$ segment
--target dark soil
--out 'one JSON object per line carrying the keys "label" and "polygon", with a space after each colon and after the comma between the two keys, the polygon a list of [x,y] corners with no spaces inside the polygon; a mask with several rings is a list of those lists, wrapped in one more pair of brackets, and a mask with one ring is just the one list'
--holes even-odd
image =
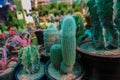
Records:
{"label": "dark soil", "polygon": [[94,46],[93,47],[92,42],[88,42],[86,43],[85,43],[81,45],[80,44],[80,48],[81,50],[86,52],[87,53],[94,54],[107,55],[119,55],[120,53],[120,48],[111,50],[106,50],[104,49],[100,50],[96,50]]}

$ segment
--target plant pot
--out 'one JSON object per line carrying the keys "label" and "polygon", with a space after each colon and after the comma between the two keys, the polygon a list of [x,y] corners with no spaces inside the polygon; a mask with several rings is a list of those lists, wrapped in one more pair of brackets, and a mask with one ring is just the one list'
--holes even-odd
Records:
{"label": "plant pot", "polygon": [[37,30],[36,29],[35,34],[37,38],[38,42],[39,45],[43,45],[44,42],[43,37],[43,30]]}
{"label": "plant pot", "polygon": [[[43,73],[41,75],[40,74],[38,78],[33,79],[29,79],[25,77],[24,76],[25,79],[24,80],[44,80],[46,77],[44,73],[44,67],[43,70],[40,66],[40,70],[39,74],[41,71],[41,69]],[[18,73],[21,73],[19,72],[23,70],[23,65],[20,65],[18,70],[16,71],[15,76],[15,80],[21,80],[21,79],[19,79],[18,75],[21,75]],[[40,65],[44,66],[44,63],[40,63]],[[33,78],[35,77],[31,75]],[[21,76],[22,79],[23,80],[23,79]],[[38,74],[38,73],[37,72],[37,74]],[[25,74],[25,76],[26,76],[26,75]],[[27,76],[28,76],[28,75],[27,74]],[[29,76],[30,76],[30,75],[29,74]]]}
{"label": "plant pot", "polygon": [[[46,75],[48,78],[48,80],[58,80],[58,79],[56,79],[50,74],[48,70],[49,66],[51,63],[50,59],[45,66],[44,71]],[[82,73],[73,80],[82,80],[83,76],[84,76],[84,72],[82,71],[80,72]],[[60,79],[59,80],[63,80],[64,79]],[[65,78],[65,80],[66,80],[66,79]]]}
{"label": "plant pot", "polygon": [[47,48],[43,47],[39,49],[39,53],[41,53],[40,57],[40,61],[44,63],[47,63],[49,61],[50,57],[48,54],[47,56],[46,49]]}
{"label": "plant pot", "polygon": [[14,80],[14,74],[20,64],[19,60],[13,67],[10,67],[6,69],[6,71],[0,74],[0,80],[9,80],[7,79],[11,80]]}
{"label": "plant pot", "polygon": [[[84,69],[85,69],[86,73],[84,77],[84,80],[120,80],[120,55],[113,56],[111,55],[108,56],[108,55],[90,54],[92,53],[86,52],[81,50],[79,46],[77,46],[77,52],[81,55],[81,59],[80,60],[82,61]],[[86,43],[88,42],[84,42],[82,44]]]}

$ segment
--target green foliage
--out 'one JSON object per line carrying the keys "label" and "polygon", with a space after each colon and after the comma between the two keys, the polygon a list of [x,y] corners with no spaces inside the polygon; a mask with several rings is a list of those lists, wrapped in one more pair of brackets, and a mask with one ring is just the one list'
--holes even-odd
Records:
{"label": "green foliage", "polygon": [[0,23],[0,29],[3,33],[6,29],[5,28],[5,25],[2,23]]}
{"label": "green foliage", "polygon": [[22,60],[22,65],[23,63],[24,69],[25,69],[27,73],[31,74],[36,73],[39,71],[40,67],[39,63],[40,64],[38,57],[39,53],[37,48],[34,46],[26,46],[28,47],[24,47],[20,49],[18,58],[21,60]]}
{"label": "green foliage", "polygon": [[21,0],[13,0],[14,4],[17,6],[17,10],[21,10]]}
{"label": "green foliage", "polygon": [[48,15],[50,13],[56,14],[57,13],[63,15],[68,13],[71,12],[75,11],[76,12],[80,12],[78,11],[82,12],[82,9],[85,8],[86,10],[87,6],[83,3],[73,2],[75,3],[71,4],[64,2],[59,3],[53,2],[53,3],[46,5],[43,7],[43,6],[39,4],[38,6],[39,12],[41,16],[46,15]]}
{"label": "green foliage", "polygon": [[55,44],[51,47],[50,52],[50,59],[53,65],[56,69],[59,69],[61,61],[62,61],[62,54],[61,45],[59,44]]}
{"label": "green foliage", "polygon": [[34,13],[33,15],[33,18],[35,22],[38,26],[37,27],[41,28],[39,17],[38,19],[37,17]]}
{"label": "green foliage", "polygon": [[76,38],[79,39],[77,38],[84,34],[85,31],[84,24],[83,20],[84,22],[83,18],[77,15],[72,16],[74,17],[77,27],[76,34]]}

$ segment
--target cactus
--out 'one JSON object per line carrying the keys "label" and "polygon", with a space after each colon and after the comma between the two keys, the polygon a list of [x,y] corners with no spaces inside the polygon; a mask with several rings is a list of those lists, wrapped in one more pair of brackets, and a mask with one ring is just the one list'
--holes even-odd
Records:
{"label": "cactus", "polygon": [[114,15],[118,16],[116,15],[120,13],[117,12],[118,8],[113,5],[116,4],[116,5],[120,3],[115,3],[118,1],[114,0],[89,0],[88,3],[90,13],[92,26],[93,42],[96,48],[97,46],[98,50],[100,48],[104,49],[104,48],[109,49],[113,48],[111,49],[117,48],[118,43],[117,43],[119,31],[118,28],[119,27],[114,25],[114,21],[117,21],[118,19],[117,17],[116,19]]}
{"label": "cactus", "polygon": [[55,69],[59,69],[60,64],[62,60],[62,54],[61,45],[59,44],[55,44],[51,47],[50,52],[50,59],[52,63],[55,68]]}
{"label": "cactus", "polygon": [[67,15],[64,19],[62,25],[62,33],[61,37],[62,43],[61,42],[62,48],[62,52],[63,62],[64,66],[70,67],[74,65],[76,56],[76,24],[74,19],[71,15]]}
{"label": "cactus", "polygon": [[51,51],[50,50],[50,47],[55,43],[58,41],[59,37],[59,33],[57,29],[58,28],[55,28],[53,23],[51,23],[50,27],[44,31],[44,44],[46,48],[47,52]]}
{"label": "cactus", "polygon": [[[118,43],[120,43],[120,0],[114,0],[114,8],[113,6],[114,10],[114,20],[115,26],[117,30],[118,36]],[[120,44],[117,45],[120,46]]]}
{"label": "cactus", "polygon": [[39,55],[38,50],[35,46],[26,46],[28,47],[24,47],[20,49],[18,57],[19,56],[18,58],[23,61],[22,62],[22,63],[24,67],[24,69],[25,69],[27,73],[32,74],[37,73],[39,71],[40,67],[39,63],[40,65],[40,62],[38,58],[38,53]]}
{"label": "cactus", "polygon": [[63,63],[65,62],[62,62],[60,68],[62,72],[66,74],[67,73],[68,73],[72,72],[73,66],[67,66]]}
{"label": "cactus", "polygon": [[[100,24],[99,18],[97,12],[97,7],[95,1],[96,0],[90,0],[87,5],[89,6],[90,18],[93,29],[92,27],[92,35],[94,36],[93,39],[94,46],[97,48],[104,47],[103,42],[102,28]],[[99,30],[99,31],[98,32],[98,30]]]}
{"label": "cactus", "polygon": [[115,15],[114,21],[117,27],[117,28],[119,31],[120,33],[120,26],[119,28],[120,24],[120,0],[114,0],[114,4],[115,2],[114,7],[114,17]]}
{"label": "cactus", "polygon": [[104,38],[106,38],[106,42],[109,44],[105,44],[108,46],[106,47],[111,46],[117,48],[117,42],[116,44],[117,40],[116,42],[117,36],[117,30],[116,32],[115,27],[113,21],[113,9],[114,1],[112,0],[96,0],[97,9],[97,13],[98,13],[101,25],[102,28],[103,26],[106,31],[106,35],[108,35],[108,36]]}

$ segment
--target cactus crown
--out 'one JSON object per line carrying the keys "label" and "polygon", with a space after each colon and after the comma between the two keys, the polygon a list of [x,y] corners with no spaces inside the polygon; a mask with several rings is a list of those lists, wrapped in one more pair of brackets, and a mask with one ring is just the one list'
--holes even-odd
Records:
{"label": "cactus crown", "polygon": [[[62,36],[69,36],[67,35],[72,36],[76,35],[76,23],[73,17],[71,16],[73,15],[68,15],[64,17],[66,18],[63,19],[63,21],[61,25],[62,29],[63,33],[62,31]],[[65,27],[66,27],[66,28],[65,29]]]}

